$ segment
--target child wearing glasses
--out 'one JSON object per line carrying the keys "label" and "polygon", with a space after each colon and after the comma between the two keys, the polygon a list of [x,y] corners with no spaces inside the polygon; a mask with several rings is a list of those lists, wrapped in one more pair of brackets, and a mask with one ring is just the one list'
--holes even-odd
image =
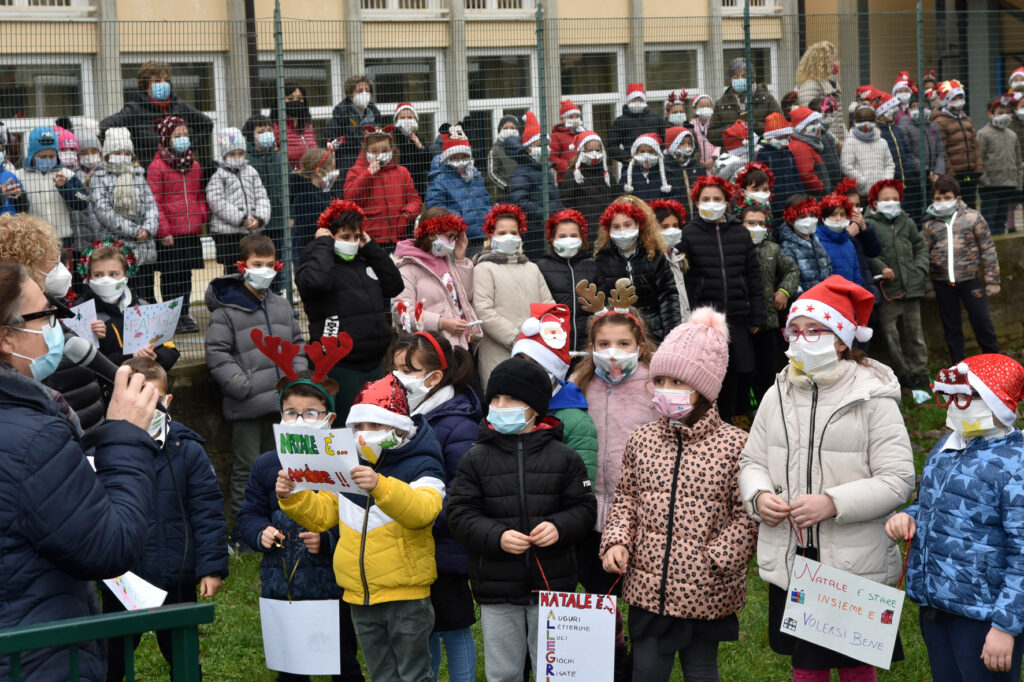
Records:
{"label": "child wearing glasses", "polygon": [[[760,524],[757,553],[760,576],[769,584],[769,643],[775,652],[791,657],[795,682],[828,682],[831,668],[838,668],[841,682],[876,679],[874,669],[854,659],[779,632],[794,558],[798,554],[883,584],[896,585],[901,566],[899,549],[885,534],[887,517],[904,503],[913,489],[915,474],[909,437],[899,407],[900,389],[893,371],[852,348],[855,340],[866,341],[872,333],[867,324],[875,300],[868,291],[835,274],[809,290],[791,305],[783,337],[789,342],[789,364],[762,399],[740,462],[739,489],[748,514]],[[903,659],[898,639],[894,661]]]}
{"label": "child wearing glasses", "polygon": [[1020,680],[1024,624],[1024,504],[1024,436],[1014,427],[1017,406],[1024,388],[1024,367],[1003,354],[976,355],[939,372],[933,385],[939,405],[947,408],[947,425],[953,431],[937,443],[926,460],[917,501],[890,519],[885,528],[892,541],[908,541],[907,594],[920,605],[920,627],[927,649],[934,680]]}

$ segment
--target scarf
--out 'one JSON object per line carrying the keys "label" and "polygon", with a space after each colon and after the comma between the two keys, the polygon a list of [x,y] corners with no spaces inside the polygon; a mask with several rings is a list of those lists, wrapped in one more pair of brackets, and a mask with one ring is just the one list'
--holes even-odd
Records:
{"label": "scarf", "polygon": [[125,164],[104,162],[103,166],[109,174],[116,176],[111,202],[115,212],[124,217],[131,220],[135,218],[137,211],[136,195],[133,184],[134,167],[131,163]]}
{"label": "scarf", "polygon": [[162,160],[170,166],[174,170],[184,175],[193,167],[194,161],[193,153],[191,149],[187,150],[184,154],[179,154],[167,147],[160,145],[158,152]]}
{"label": "scarf", "polygon": [[820,136],[814,136],[805,134],[805,133],[794,131],[792,137],[810,146],[820,153],[823,149],[823,143]]}
{"label": "scarf", "polygon": [[858,129],[856,126],[851,129],[852,134],[858,139],[864,142],[869,143],[873,141],[877,138],[878,130],[877,128],[873,129],[870,134],[865,134]]}

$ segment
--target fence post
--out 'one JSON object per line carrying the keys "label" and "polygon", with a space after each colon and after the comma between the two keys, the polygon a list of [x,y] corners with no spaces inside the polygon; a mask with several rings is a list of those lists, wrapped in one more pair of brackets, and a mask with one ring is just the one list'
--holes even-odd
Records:
{"label": "fence post", "polygon": [[275,79],[276,102],[278,115],[279,145],[279,167],[283,214],[282,219],[284,252],[283,256],[286,293],[289,303],[294,303],[292,279],[293,270],[292,263],[292,234],[290,223],[289,174],[286,110],[284,96],[283,32],[280,5],[280,0],[275,0],[274,13]]}
{"label": "fence post", "polygon": [[918,108],[919,149],[922,151],[919,155],[919,181],[923,207],[929,205],[927,194],[928,154],[928,145],[926,137],[926,128],[928,121],[924,114],[924,99],[923,76],[924,71],[923,20],[923,12],[922,1],[918,0],[916,4],[916,38],[917,60]]}
{"label": "fence post", "polygon": [[754,71],[751,57],[750,0],[744,0],[744,12],[743,21],[746,74],[747,84],[745,98],[745,106],[748,131],[748,161],[753,161],[755,157],[755,138],[753,108]]}
{"label": "fence post", "polygon": [[537,2],[536,17],[536,26],[538,53],[538,75],[539,97],[538,117],[541,128],[541,158],[540,162],[541,170],[543,216],[547,216],[549,212],[549,188],[550,174],[548,161],[549,147],[546,132],[547,120],[546,64],[545,60],[546,50],[543,2]]}

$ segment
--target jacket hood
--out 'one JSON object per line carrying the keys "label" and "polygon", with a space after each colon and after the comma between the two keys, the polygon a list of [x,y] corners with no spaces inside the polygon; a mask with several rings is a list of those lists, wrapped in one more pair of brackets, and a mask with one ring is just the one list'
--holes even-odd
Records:
{"label": "jacket hood", "polygon": [[466,392],[457,394],[451,399],[436,407],[424,416],[428,421],[443,417],[464,417],[479,422],[482,417],[482,408],[479,400],[473,390],[467,390]]}
{"label": "jacket hood", "polygon": [[513,263],[522,264],[530,261],[524,253],[519,253],[512,256],[495,252],[496,251],[487,250],[480,253],[477,257],[476,263],[490,262],[488,263],[506,264]]}
{"label": "jacket hood", "polygon": [[168,434],[169,438],[194,441],[200,444],[204,443],[205,439],[197,433],[188,427],[178,422],[171,420],[169,424]]}
{"label": "jacket hood", "polygon": [[561,389],[555,394],[552,397],[549,404],[549,414],[562,409],[571,409],[573,408],[587,410],[588,406],[587,400],[581,390],[574,383],[565,381],[560,381]]}
{"label": "jacket hood", "polygon": [[526,448],[541,449],[547,446],[552,441],[561,441],[563,436],[563,426],[561,421],[549,415],[542,418],[534,431],[525,434],[509,435],[502,434],[493,429],[486,420],[480,422],[478,434],[478,443],[486,443],[505,452],[514,453],[517,441],[522,439]]}
{"label": "jacket hood", "polygon": [[455,168],[446,163],[439,163],[439,156],[432,161],[432,165],[428,175],[429,181],[433,182],[436,179],[442,176],[449,175],[459,181],[469,184],[479,175],[479,169],[474,168],[473,174],[468,179],[463,177]]}
{"label": "jacket hood", "polygon": [[820,222],[816,231],[816,235],[821,242],[826,242],[836,244],[843,244],[849,241],[851,241],[845,231],[836,233]]}
{"label": "jacket hood", "polygon": [[425,256],[431,256],[416,246],[414,239],[405,239],[397,243],[394,255],[395,259],[399,260],[403,258],[411,258],[419,261],[423,261]]}
{"label": "jacket hood", "polygon": [[255,299],[245,286],[242,273],[220,276],[211,281],[206,291],[205,302],[211,312],[218,308],[225,307],[251,312],[258,310],[261,303]]}

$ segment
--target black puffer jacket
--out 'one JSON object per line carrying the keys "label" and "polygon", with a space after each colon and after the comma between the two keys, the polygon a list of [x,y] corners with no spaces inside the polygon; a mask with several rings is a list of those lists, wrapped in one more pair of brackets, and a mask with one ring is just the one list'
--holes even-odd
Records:
{"label": "black puffer jacket", "polygon": [[637,307],[643,315],[651,338],[658,343],[676,326],[681,322],[681,312],[678,291],[669,261],[663,254],[649,260],[641,244],[627,261],[618,248],[609,242],[595,257],[599,274],[598,289],[607,293],[614,290],[615,282],[621,278],[629,278],[636,288]]}
{"label": "black puffer jacket", "polygon": [[[535,590],[576,591],[577,575],[574,546],[584,538],[596,519],[596,502],[583,461],[576,452],[561,442],[563,427],[557,419],[546,417],[535,431],[520,435],[507,436],[497,433],[485,422],[481,425],[478,442],[461,460],[449,494],[448,509],[449,527],[453,535],[470,552],[470,579],[475,600],[482,604],[510,603],[524,605],[536,603]],[[547,520],[558,529],[559,539],[554,545],[543,548],[532,548],[519,555],[508,554],[501,547],[501,536],[507,530],[515,530],[527,535],[538,525]],[[541,576],[538,561],[547,580]]]}
{"label": "black puffer jacket", "polygon": [[376,367],[381,361],[391,340],[391,330],[388,318],[389,300],[405,289],[402,277],[389,255],[373,240],[360,248],[353,261],[345,261],[335,255],[333,237],[323,236],[315,239],[303,249],[296,276],[297,287],[309,320],[310,340],[317,340],[324,335],[333,336],[343,331],[353,338],[353,350],[338,364],[342,367],[364,371]]}
{"label": "black puffer jacket", "polygon": [[726,314],[730,323],[761,327],[765,322],[765,309],[758,256],[752,240],[739,218],[727,213],[723,223],[710,223],[697,216],[683,228],[681,240],[675,249],[686,256],[689,266],[685,276],[685,283],[691,307],[711,306]]}
{"label": "black puffer jacket", "polygon": [[656,133],[664,140],[666,125],[665,119],[648,108],[638,114],[632,114],[623,104],[622,113],[614,121],[608,139],[607,150],[610,158],[624,164],[628,163],[632,155],[631,147],[636,138],[645,133]]}
{"label": "black puffer jacket", "polygon": [[579,211],[587,220],[591,233],[596,233],[601,215],[605,209],[619,194],[619,187],[610,176],[610,185],[605,183],[603,167],[599,164],[594,166],[582,166],[580,170],[583,177],[583,184],[576,183],[575,168],[571,166],[566,172],[559,186],[559,190],[562,202],[565,207]]}
{"label": "black puffer jacket", "polygon": [[159,145],[159,137],[154,128],[156,121],[170,115],[179,116],[188,126],[192,149],[201,165],[211,156],[210,140],[213,129],[213,124],[210,118],[179,98],[176,93],[172,92],[164,107],[153,102],[145,91],[136,91],[134,99],[127,102],[120,111],[100,121],[100,138],[104,137],[107,130],[116,127],[124,127],[129,130],[138,164],[143,168],[147,168],[155,155]]}
{"label": "black puffer jacket", "polygon": [[571,326],[570,342],[572,350],[583,350],[587,344],[587,324],[591,314],[583,311],[574,287],[582,280],[597,284],[600,276],[597,264],[587,252],[582,252],[568,260],[552,254],[546,254],[536,262],[556,303],[567,305],[572,313],[570,320]]}

